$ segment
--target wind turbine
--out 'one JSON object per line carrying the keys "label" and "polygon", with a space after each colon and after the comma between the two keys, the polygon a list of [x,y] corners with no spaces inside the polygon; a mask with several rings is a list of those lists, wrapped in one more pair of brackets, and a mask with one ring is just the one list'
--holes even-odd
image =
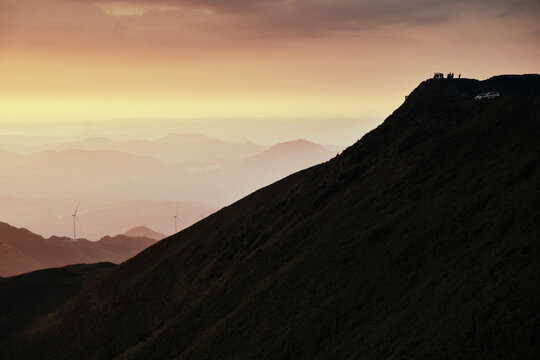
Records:
{"label": "wind turbine", "polygon": [[174,216],[173,216],[175,228],[175,233],[177,233],[177,224],[180,220],[178,218],[178,204],[176,204],[176,212]]}
{"label": "wind turbine", "polygon": [[77,213],[80,203],[79,201],[75,210],[74,214],[72,214],[73,222],[73,240],[76,241],[76,221],[78,221]]}

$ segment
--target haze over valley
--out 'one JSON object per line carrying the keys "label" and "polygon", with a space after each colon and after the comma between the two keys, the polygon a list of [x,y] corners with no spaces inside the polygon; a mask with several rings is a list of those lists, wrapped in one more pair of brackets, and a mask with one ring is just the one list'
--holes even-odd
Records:
{"label": "haze over valley", "polygon": [[239,143],[227,142],[197,134],[170,133],[152,140],[118,140],[103,136],[69,138],[46,136],[23,137],[14,135],[0,135],[0,164],[2,171],[0,182],[0,219],[17,227],[25,227],[43,236],[73,236],[72,215],[77,204],[81,204],[78,214],[77,237],[97,240],[104,236],[120,234],[137,225],[144,225],[169,236],[175,229],[173,217],[177,212],[179,220],[177,230],[187,227],[202,218],[259,188],[299,170],[328,160],[337,154],[338,145],[329,146],[332,150],[306,140],[295,140],[268,146],[246,141]]}

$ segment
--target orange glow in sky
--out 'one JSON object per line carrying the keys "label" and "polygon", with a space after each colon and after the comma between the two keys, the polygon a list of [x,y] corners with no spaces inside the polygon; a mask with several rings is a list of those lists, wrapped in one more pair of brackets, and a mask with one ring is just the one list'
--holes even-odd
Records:
{"label": "orange glow in sky", "polygon": [[312,116],[377,116],[384,117],[403,101],[404,96],[435,71],[461,73],[465,77],[483,78],[498,74],[540,72],[540,7],[536,1],[509,2],[495,1],[478,5],[463,1],[413,1],[293,0],[259,1],[127,0],[123,1],[37,0],[0,0],[0,122],[101,119],[143,116],[187,117]]}

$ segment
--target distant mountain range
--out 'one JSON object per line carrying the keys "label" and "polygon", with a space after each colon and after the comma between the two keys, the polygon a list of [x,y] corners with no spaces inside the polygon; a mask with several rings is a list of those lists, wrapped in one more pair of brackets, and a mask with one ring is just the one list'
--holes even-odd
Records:
{"label": "distant mountain range", "polygon": [[65,237],[56,237],[44,238],[25,229],[16,228],[0,221],[0,277],[11,276],[40,269],[58,267],[73,264],[105,262],[120,263],[132,257],[158,240],[153,238],[137,236],[118,235],[113,237],[107,236],[96,242],[80,239],[75,240]]}
{"label": "distant mountain range", "polygon": [[[331,159],[336,153],[327,150],[320,145],[303,140],[282,143],[265,150],[252,144],[230,144],[193,134],[171,134],[150,144],[129,142],[141,153],[153,153],[145,150],[148,146],[155,147],[156,152],[163,150],[175,154],[176,162],[169,164],[159,153],[154,156],[136,154],[115,149],[105,149],[111,144],[126,144],[102,138],[92,138],[80,140],[70,145],[75,147],[62,150],[47,150],[26,155],[0,150],[0,166],[2,173],[0,180],[0,199],[4,204],[0,209],[0,219],[16,226],[25,227],[45,236],[53,235],[70,236],[71,214],[77,203],[81,202],[82,235],[94,241],[107,234],[117,234],[139,224],[144,224],[164,234],[170,235],[174,230],[171,221],[175,207],[180,206],[181,228],[188,226],[225,205],[294,172]],[[207,160],[205,153],[214,152],[219,160]],[[176,148],[175,141],[187,146],[184,150]],[[224,147],[236,147],[237,151],[227,151]],[[179,162],[182,156],[190,162]],[[75,146],[87,147],[82,150]],[[198,149],[199,145],[207,150]]]}
{"label": "distant mountain range", "polygon": [[[175,235],[161,241],[118,266],[78,271],[78,288],[56,298],[46,310],[36,301],[23,306],[6,295],[0,298],[0,326],[6,335],[0,342],[0,357],[55,359],[310,359],[539,359],[540,246],[540,75],[520,76],[499,76],[483,81],[467,79],[429,80],[422,82],[382,124],[332,160],[291,175],[224,208]],[[47,287],[39,287],[40,279],[56,282],[76,270],[59,269],[52,281],[46,271],[0,281],[0,292],[24,300],[21,286],[47,296]],[[500,91],[500,99],[477,102],[473,96],[485,91]]]}
{"label": "distant mountain range", "polygon": [[98,151],[115,151],[142,156],[150,156],[169,163],[179,163],[186,162],[190,163],[212,161],[231,158],[236,158],[240,159],[254,155],[264,150],[264,147],[251,142],[237,143],[231,143],[197,134],[178,134],[172,133],[156,140],[114,140],[104,137],[94,137],[68,141],[64,140],[59,142],[48,143],[38,142],[33,146],[23,145],[23,141],[33,143],[27,138],[0,136],[0,149],[27,155],[48,151],[61,152],[75,150]]}
{"label": "distant mountain range", "polygon": [[4,174],[0,179],[0,196],[64,199],[69,198],[77,200],[88,198],[101,201],[108,201],[120,199],[168,200],[175,197],[185,202],[211,203],[223,205],[240,197],[259,187],[267,184],[268,180],[274,181],[287,174],[329,159],[336,154],[307,141],[298,141],[278,145],[262,152],[245,151],[241,157],[236,157],[225,151],[215,150],[221,158],[208,162],[203,151],[189,144],[189,149],[174,151],[176,162],[169,163],[158,157],[125,152],[116,149],[100,150],[71,149],[59,151],[51,150],[25,155],[20,155],[10,152],[0,152],[0,165]]}

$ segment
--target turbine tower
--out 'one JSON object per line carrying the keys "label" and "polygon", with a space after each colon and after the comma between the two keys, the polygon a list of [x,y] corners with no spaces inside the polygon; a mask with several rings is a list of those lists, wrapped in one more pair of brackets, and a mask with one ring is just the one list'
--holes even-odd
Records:
{"label": "turbine tower", "polygon": [[176,211],[174,217],[173,215],[175,229],[175,233],[177,233],[177,225],[180,220],[179,221],[178,214],[178,205],[176,205]]}
{"label": "turbine tower", "polygon": [[76,221],[78,221],[77,214],[77,213],[80,203],[78,203],[76,208],[74,214],[72,214],[73,222],[73,240],[76,241]]}

